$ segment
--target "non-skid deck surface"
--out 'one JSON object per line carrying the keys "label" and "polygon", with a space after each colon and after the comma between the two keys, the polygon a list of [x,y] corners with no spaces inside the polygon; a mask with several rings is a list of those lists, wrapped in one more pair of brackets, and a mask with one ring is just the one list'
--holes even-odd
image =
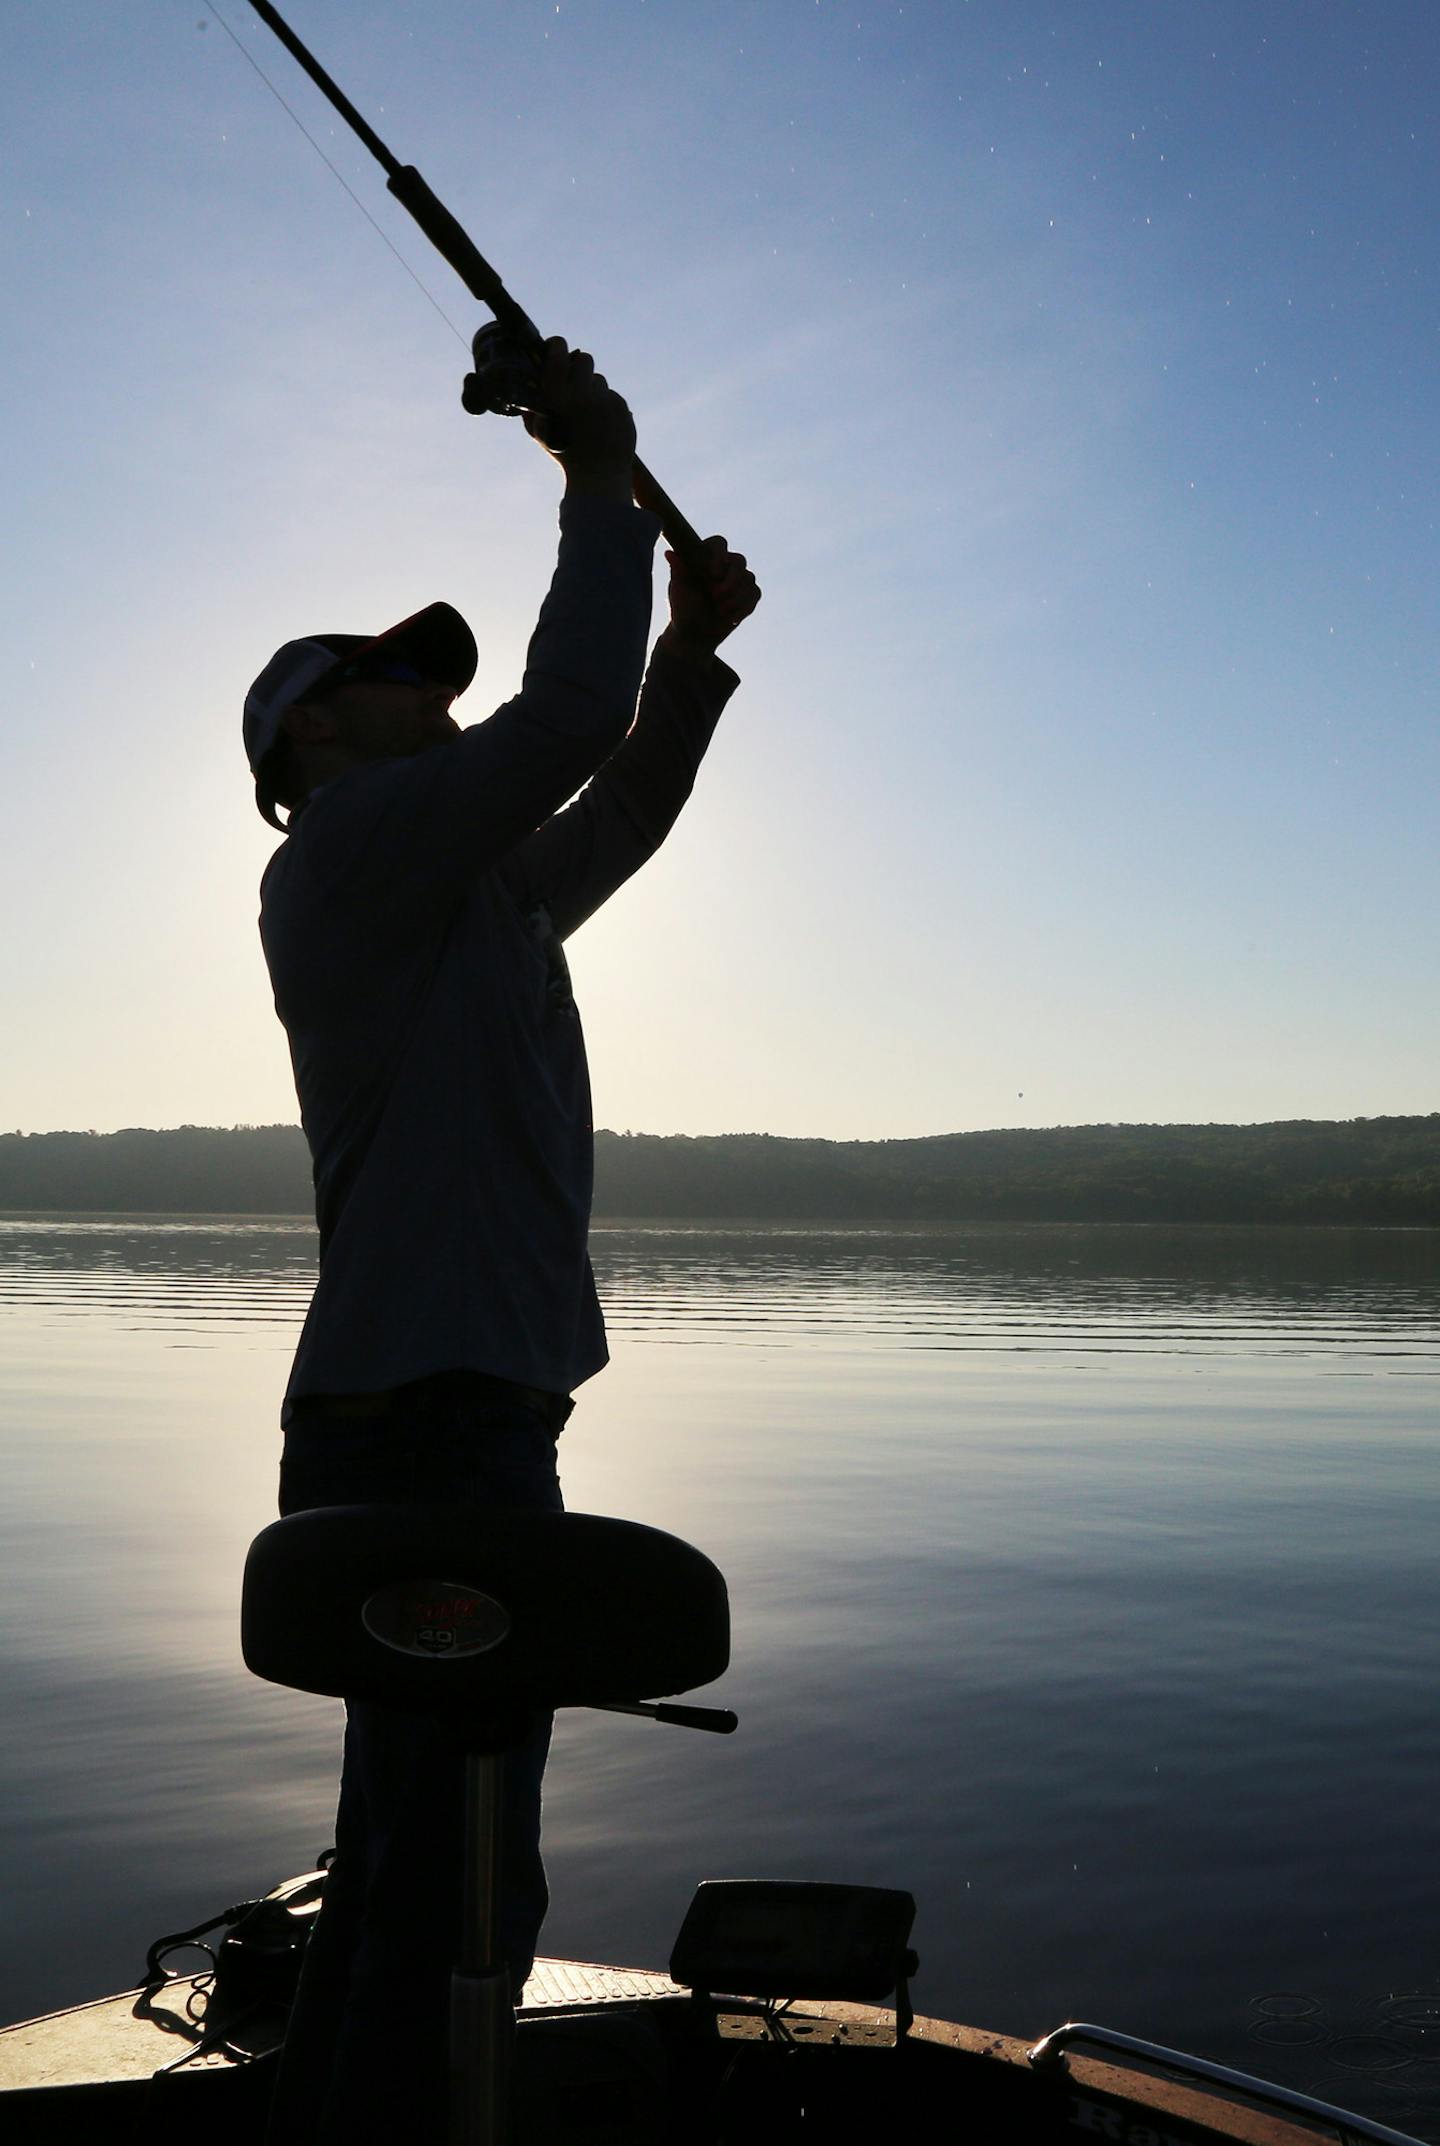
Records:
{"label": "non-skid deck surface", "polygon": [[[210,2040],[206,2011],[207,1976],[180,1977],[152,1991],[133,1990],[0,2030],[0,2093],[26,2088],[145,2078],[170,2065],[213,2070],[248,2061],[276,2047],[284,2022],[270,2008],[227,2022],[224,2036]],[[541,2014],[575,2007],[681,1996],[685,1993],[663,1974],[569,1961],[538,1959],[522,1998],[522,2014]]]}
{"label": "non-skid deck surface", "polygon": [[689,1993],[662,1973],[559,1960],[538,1959],[523,1992],[521,2013],[561,2009],[579,2005],[680,1997]]}

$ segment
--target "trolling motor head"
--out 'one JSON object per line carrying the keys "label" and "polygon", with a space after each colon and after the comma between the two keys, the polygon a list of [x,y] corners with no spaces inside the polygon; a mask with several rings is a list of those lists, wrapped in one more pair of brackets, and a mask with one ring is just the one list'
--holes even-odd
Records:
{"label": "trolling motor head", "polygon": [[526,339],[495,320],[479,328],[472,341],[473,371],[464,378],[461,404],[470,415],[491,413],[521,418],[537,411],[539,386],[538,353]]}

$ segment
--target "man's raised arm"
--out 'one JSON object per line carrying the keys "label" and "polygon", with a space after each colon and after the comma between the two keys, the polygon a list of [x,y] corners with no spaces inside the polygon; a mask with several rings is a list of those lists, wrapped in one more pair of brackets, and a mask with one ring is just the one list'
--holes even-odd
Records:
{"label": "man's raised arm", "polygon": [[574,802],[513,851],[504,869],[514,892],[523,903],[545,902],[558,935],[564,938],[598,908],[660,846],[689,795],[702,758],[721,713],[739,680],[715,649],[757,606],[761,593],[742,555],[730,551],[721,537],[707,541],[708,579],[700,580],[671,552],[670,621],[657,642],[641,694],[635,724],[622,744]]}
{"label": "man's raised arm", "polygon": [[564,429],[564,449],[551,449],[566,475],[556,571],[530,640],[521,691],[485,721],[377,766],[352,765],[351,779],[318,793],[299,824],[300,843],[321,876],[375,888],[393,925],[453,899],[561,806],[617,748],[632,720],[644,666],[651,605],[651,557],[658,524],[630,500],[636,431],[627,405],[594,369],[593,360],[556,339],[546,349],[544,386],[548,406]]}

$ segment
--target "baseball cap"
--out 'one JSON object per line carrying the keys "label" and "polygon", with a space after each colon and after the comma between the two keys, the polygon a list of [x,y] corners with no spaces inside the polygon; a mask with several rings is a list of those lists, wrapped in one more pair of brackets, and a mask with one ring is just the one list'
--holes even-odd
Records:
{"label": "baseball cap", "polygon": [[244,704],[243,737],[247,758],[256,782],[256,805],[268,823],[283,831],[265,775],[265,762],[280,740],[282,715],[343,665],[376,653],[410,661],[419,669],[463,693],[473,680],[478,660],[476,640],[462,615],[446,602],[435,602],[379,635],[317,634],[286,643],[277,651],[251,687]]}

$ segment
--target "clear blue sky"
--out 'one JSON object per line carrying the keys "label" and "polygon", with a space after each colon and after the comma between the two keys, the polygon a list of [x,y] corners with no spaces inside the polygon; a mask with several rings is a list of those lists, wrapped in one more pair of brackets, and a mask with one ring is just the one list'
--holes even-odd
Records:
{"label": "clear blue sky", "polygon": [[[1428,0],[504,0],[292,0],[290,17],[398,155],[419,165],[543,327],[589,345],[637,409],[643,453],[694,519],[750,554],[766,604],[733,647],[744,681],[672,844],[572,945],[601,1124],[660,1132],[740,1129],[869,1138],[998,1125],[1365,1115],[1435,1108],[1440,1035],[1436,942],[1437,49]],[[0,1130],[291,1120],[295,1102],[255,936],[255,885],[273,839],[253,811],[238,738],[243,690],[277,643],[305,630],[376,630],[437,595],[467,611],[483,648],[471,719],[512,691],[553,553],[554,473],[515,427],[458,410],[465,354],[199,0],[51,0],[6,11],[3,77],[7,707]],[[483,315],[384,192],[383,177],[241,0],[220,8],[466,337]]]}

